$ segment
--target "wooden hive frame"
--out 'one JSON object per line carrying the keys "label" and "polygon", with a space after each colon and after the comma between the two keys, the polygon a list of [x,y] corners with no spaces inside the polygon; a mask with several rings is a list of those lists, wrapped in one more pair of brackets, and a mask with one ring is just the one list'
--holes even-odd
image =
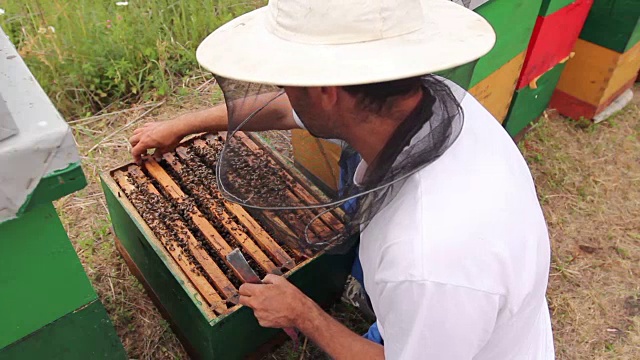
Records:
{"label": "wooden hive frame", "polygon": [[[238,205],[221,199],[216,189],[194,181],[189,182],[189,191],[184,190],[185,178],[192,171],[211,171],[203,158],[189,155],[188,145],[192,149],[205,148],[217,137],[204,135],[185,142],[174,153],[164,154],[163,167],[153,159],[147,159],[141,166],[127,164],[103,173],[101,178],[117,240],[117,247],[132,271],[141,281],[160,310],[169,321],[192,358],[240,358],[255,351],[262,345],[278,334],[278,330],[261,328],[249,309],[236,305],[239,285],[245,280],[226,260],[226,255],[237,246],[259,274],[282,274],[318,303],[325,304],[336,299],[340,294],[353,260],[353,251],[343,255],[330,255],[323,252],[312,255],[280,245],[262,226],[259,221]],[[288,180],[288,195],[307,202],[327,198],[285,160],[254,136],[238,135],[241,142],[255,154],[265,157],[270,165],[277,168],[281,176]],[[340,230],[342,213],[336,212],[322,215],[313,232],[314,236],[323,237]],[[302,225],[300,218],[281,218],[276,220],[292,232],[298,231]],[[169,209],[173,206],[179,208],[182,215],[172,216],[161,212],[163,208]],[[160,212],[148,211],[150,202]],[[218,229],[209,222],[213,217],[217,222]],[[225,230],[225,237],[220,233],[220,226]],[[264,215],[274,218],[273,212]]]}

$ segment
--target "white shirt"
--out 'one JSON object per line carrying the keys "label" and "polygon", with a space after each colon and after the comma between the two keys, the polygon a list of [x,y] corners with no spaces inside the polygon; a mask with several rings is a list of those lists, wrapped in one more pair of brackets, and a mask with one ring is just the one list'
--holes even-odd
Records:
{"label": "white shirt", "polygon": [[[546,224],[537,197],[532,177],[525,161],[511,138],[487,110],[467,93],[462,103],[465,119],[460,137],[440,158],[408,179],[394,199],[374,218],[361,234],[360,253],[366,290],[370,297],[384,343],[386,359],[409,359],[540,360],[555,359],[550,317],[545,295],[550,263],[550,246]],[[363,161],[358,168],[354,179],[357,184],[367,168]]]}
{"label": "white shirt", "polygon": [[370,297],[384,343],[386,359],[473,359],[477,360],[526,359],[531,360],[554,359],[554,352],[550,316],[545,296],[550,264],[550,245],[546,225],[530,172],[516,145],[491,114],[468,93],[462,103],[465,119],[461,134],[452,146],[436,161],[409,178],[395,198],[376,216],[361,234],[360,253],[366,290]]}

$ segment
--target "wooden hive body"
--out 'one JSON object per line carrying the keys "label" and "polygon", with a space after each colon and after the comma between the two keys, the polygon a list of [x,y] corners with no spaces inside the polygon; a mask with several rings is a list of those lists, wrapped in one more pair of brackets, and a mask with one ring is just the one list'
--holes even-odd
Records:
{"label": "wooden hive body", "polygon": [[624,93],[632,87],[640,68],[640,7],[637,0],[595,0],[575,48],[575,58],[571,60],[561,78],[550,105],[564,115],[576,119],[584,118],[593,119],[602,113]]}
{"label": "wooden hive body", "polygon": [[505,122],[505,126],[510,135],[515,136],[519,134],[531,123],[541,116],[549,103],[566,63],[555,65],[555,67],[543,75],[536,83],[534,87],[528,86],[516,92],[509,113]]}
{"label": "wooden hive body", "polygon": [[590,42],[615,51],[619,53],[623,53],[628,51],[636,45],[640,40],[640,5],[637,0],[595,0],[584,27],[580,35],[580,38]]}
{"label": "wooden hive body", "polygon": [[474,10],[486,19],[493,27],[497,36],[496,44],[490,52],[479,60],[472,77],[469,86],[472,87],[492,74],[523,52],[527,50],[542,0],[492,0]]}
{"label": "wooden hive body", "polygon": [[34,77],[7,35],[0,27],[0,132],[0,241],[0,360],[63,359],[127,359],[126,354],[106,311],[91,284],[52,202],[83,188],[87,184],[71,130]]}
{"label": "wooden hive body", "polygon": [[573,3],[577,0],[543,0],[542,3],[539,14],[541,16],[548,16]]}
{"label": "wooden hive body", "polygon": [[576,119],[584,118],[591,119],[609,106],[615,99],[632,86],[636,79],[640,66],[640,43],[622,54],[615,51],[581,39],[576,43],[575,52],[575,57],[569,61],[559,83],[550,105],[564,115]]}
{"label": "wooden hive body", "polygon": [[314,137],[306,130],[292,130],[292,141],[294,157],[296,166],[302,171],[319,186],[325,187],[327,191],[337,191],[339,183],[340,175],[339,161],[341,153],[341,148],[337,144],[321,139]]}
{"label": "wooden hive body", "polygon": [[515,90],[517,81],[523,65],[525,57],[525,52],[522,52],[498,70],[474,86],[468,91],[501,123],[503,123],[507,115]]}
{"label": "wooden hive body", "polygon": [[[202,146],[213,138],[201,137],[190,141],[177,149],[176,153],[166,154],[162,164],[148,159],[141,167],[129,164],[102,174],[102,183],[114,228],[118,241],[117,246],[132,271],[141,281],[192,357],[198,359],[239,359],[255,352],[282,331],[260,327],[251,310],[243,306],[230,304],[237,296],[237,289],[243,281],[242,277],[226,259],[225,255],[233,248],[240,248],[256,273],[283,273],[294,284],[319,304],[328,304],[340,295],[353,261],[353,251],[343,255],[330,255],[323,252],[307,256],[302,252],[277,243],[253,215],[249,215],[242,207],[219,199],[214,201],[207,194],[215,193],[217,189],[205,188],[200,176],[187,179],[188,174],[208,174],[203,159],[186,150]],[[243,137],[256,153],[262,153],[272,165],[281,167],[282,175],[292,179],[289,191],[302,198],[323,196],[288,164],[267,149],[265,145],[247,137]],[[339,217],[337,213],[334,218],[321,217],[326,228],[318,227],[313,234],[319,234],[328,229],[332,231],[341,224],[333,221]],[[287,226],[294,227],[288,218],[281,217]],[[265,214],[275,218],[281,215]]]}
{"label": "wooden hive body", "polygon": [[529,46],[523,69],[516,89],[521,89],[551,69],[559,63],[568,59],[582,29],[593,0],[578,0],[548,15],[538,17]]}

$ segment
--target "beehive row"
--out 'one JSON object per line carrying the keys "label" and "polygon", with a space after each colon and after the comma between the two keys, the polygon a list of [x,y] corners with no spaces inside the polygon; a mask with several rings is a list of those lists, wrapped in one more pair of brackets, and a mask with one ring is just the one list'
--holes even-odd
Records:
{"label": "beehive row", "polygon": [[[640,69],[640,7],[635,0],[503,0],[471,1],[453,0],[465,5],[484,17],[493,27],[497,36],[495,47],[478,61],[439,73],[464,87],[488,109],[513,137],[520,134],[549,107],[557,109],[561,114],[576,119],[583,118],[592,119],[602,112],[632,86]],[[315,139],[305,131],[295,131],[293,138],[295,164],[324,186],[336,191],[339,177],[338,161],[340,154],[340,148],[322,140]]]}
{"label": "beehive row", "polygon": [[[141,166],[131,164],[112,172],[113,178],[145,222],[209,307],[217,314],[223,314],[237,302],[239,286],[246,281],[241,271],[227,261],[227,255],[237,248],[241,251],[253,270],[261,277],[269,273],[278,275],[293,269],[302,261],[313,255],[295,247],[277,241],[272,235],[277,233],[268,225],[274,223],[292,234],[300,234],[316,214],[311,210],[295,210],[287,212],[265,212],[262,218],[252,216],[242,207],[223,198],[216,186],[215,167],[218,155],[223,143],[222,139],[212,134],[188,142],[177,148],[175,152],[164,154],[162,160],[145,159]],[[285,197],[288,202],[300,204],[316,203],[320,195],[309,190],[290,174],[279,166],[277,159],[266,156],[262,147],[244,134],[237,134],[236,144],[238,161],[232,164],[239,167],[246,166],[243,162],[250,162],[253,169],[263,169],[262,173],[234,179],[240,193],[245,189],[268,189],[264,196]],[[332,237],[342,226],[338,214],[326,213],[310,226],[312,239]]]}
{"label": "beehive row", "polygon": [[[500,123],[504,122],[508,114],[524,62],[539,12],[544,2],[548,8],[555,4],[555,0],[490,0],[473,2],[463,1],[455,1],[467,6],[485,18],[493,27],[498,38],[493,49],[478,61],[445,71],[439,74],[455,82],[466,89],[484,105]],[[303,169],[320,183],[336,191],[339,177],[339,169],[337,163],[340,152],[339,147],[322,140],[317,140],[305,131],[295,131],[292,140],[296,165]]]}

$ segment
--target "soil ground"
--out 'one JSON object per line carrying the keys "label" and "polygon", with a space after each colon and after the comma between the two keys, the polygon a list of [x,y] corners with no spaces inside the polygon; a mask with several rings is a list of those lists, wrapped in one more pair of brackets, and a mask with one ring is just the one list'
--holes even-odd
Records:
{"label": "soil ground", "polygon": [[[610,120],[597,125],[569,120],[549,111],[520,143],[520,147],[530,165],[549,226],[553,253],[548,297],[553,319],[557,359],[640,359],[640,286],[638,279],[640,272],[640,96],[636,95],[632,103]],[[207,84],[195,84],[192,91],[160,103],[145,104],[120,112],[71,121],[83,160],[83,166],[89,185],[83,190],[59,200],[56,205],[60,215],[87,273],[112,319],[130,357],[136,359],[186,359],[187,355],[168,326],[115,250],[106,204],[99,183],[99,173],[130,161],[128,137],[135,128],[145,122],[167,120],[181,113],[206,107],[221,100],[219,92]],[[269,359],[300,359],[322,358],[321,352],[305,341],[302,349],[293,349],[290,342],[274,353],[264,355]],[[332,310],[333,315],[355,330],[361,332],[368,326],[355,308],[339,303]]]}

